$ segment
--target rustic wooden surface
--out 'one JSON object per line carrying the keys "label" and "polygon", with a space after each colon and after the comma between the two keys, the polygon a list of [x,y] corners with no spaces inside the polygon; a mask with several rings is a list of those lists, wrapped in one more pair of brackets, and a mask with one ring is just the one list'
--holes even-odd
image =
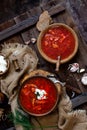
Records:
{"label": "rustic wooden surface", "polygon": [[[60,69],[58,73],[56,72],[55,71],[55,65],[50,63],[49,63],[42,58],[38,51],[36,44],[34,44],[30,43],[29,46],[33,48],[36,52],[39,58],[38,69],[42,69],[47,70],[56,74],[56,75],[62,82],[66,82],[66,86],[67,86],[70,93],[73,91],[75,91],[77,95],[80,93],[87,92],[87,86],[82,85],[81,80],[82,75],[83,77],[83,73],[79,74],[80,73],[71,73],[68,69],[69,64],[76,63],[76,62],[79,63],[80,67],[81,68],[85,68],[87,73],[87,58],[86,60],[87,54],[87,38],[85,38],[87,31],[86,22],[86,18],[84,18],[85,20],[85,26],[83,22],[78,20],[77,16],[78,14],[75,7],[73,10],[73,2],[69,0],[66,2],[62,1],[62,3],[59,2],[61,1],[53,0],[47,4],[47,7],[44,3],[43,5],[38,7],[38,6],[22,14],[17,16],[10,20],[1,24],[0,25],[0,31],[2,31],[20,23],[20,22],[29,18],[34,15],[42,13],[43,10],[48,10],[48,11],[55,7],[56,5],[60,3],[61,5],[65,7],[65,11],[64,11],[52,16],[53,22],[59,22],[64,23],[68,25],[72,28],[74,29],[78,36],[79,42],[79,48],[77,53],[75,57],[69,62],[60,66]],[[0,44],[3,44],[4,42],[9,43],[9,42],[13,44],[16,42],[19,42],[20,44],[24,44],[30,40],[32,38],[37,38],[39,34],[38,30],[36,28],[35,23],[34,25],[7,39],[0,42]],[[86,109],[87,111],[87,103],[86,103],[79,107],[79,108]],[[73,11],[75,11],[75,15],[73,15]],[[71,10],[70,6],[71,4],[72,8]],[[82,29],[83,25],[85,27]],[[78,4],[77,2],[76,4]],[[78,24],[79,22],[79,26]],[[84,1],[85,3],[85,0]],[[83,15],[83,12],[82,13]]]}
{"label": "rustic wooden surface", "polygon": [[[78,36],[79,42],[79,49],[77,54],[71,61],[66,64],[60,66],[60,71],[57,73],[56,73],[58,77],[59,77],[61,81],[66,82],[67,86],[69,86],[69,88],[77,90],[78,93],[86,91],[86,87],[82,85],[80,81],[82,76],[82,74],[75,73],[75,74],[69,72],[67,69],[69,65],[70,64],[75,62],[79,63],[81,68],[86,68],[87,66],[87,62],[86,58],[85,58],[87,54],[86,55],[87,50],[87,46],[85,42],[82,38],[81,32],[80,31],[78,27],[74,21],[73,17],[71,15],[69,7],[66,3],[67,2],[62,2],[60,3],[61,7],[66,7],[66,10],[57,14],[53,15],[52,20],[53,18],[53,22],[60,22],[64,23],[68,25],[74,29]],[[10,27],[14,28],[13,27],[14,25],[17,26],[21,22],[28,19],[32,16],[39,14],[44,10],[51,10],[51,12],[48,12],[52,14],[54,11],[57,4],[59,4],[59,1],[55,0],[56,1],[50,1],[47,6],[44,4],[40,7],[36,7],[16,17],[15,17],[9,21],[4,23],[0,25],[0,30],[1,32],[4,31]],[[37,38],[39,34],[38,30],[36,28],[35,23],[34,26],[32,26],[20,33],[19,34],[7,39],[0,43],[3,44],[3,42],[9,43],[10,42],[15,43],[13,42],[18,42],[22,44],[24,44],[30,40],[33,37]],[[44,60],[40,55],[37,49],[36,45],[34,45],[30,43],[30,45],[36,52],[39,58],[39,61],[38,68],[40,68],[48,70],[54,72],[55,68],[55,65],[49,63]]]}
{"label": "rustic wooden surface", "polygon": [[[0,41],[5,40],[5,39],[11,37],[9,36],[13,36],[13,35],[18,33],[30,27],[31,26],[35,25],[37,22],[41,13],[39,12],[36,14],[34,14],[26,19],[25,19],[10,27],[6,29],[1,31],[0,34]],[[64,11],[65,11],[65,7],[64,6],[60,4],[61,5],[57,5],[48,10],[50,16],[52,16]]]}
{"label": "rustic wooden surface", "polygon": [[67,6],[68,6],[72,16],[74,18],[75,22],[78,27],[82,37],[86,43],[87,45],[87,1],[85,0],[67,0]]}

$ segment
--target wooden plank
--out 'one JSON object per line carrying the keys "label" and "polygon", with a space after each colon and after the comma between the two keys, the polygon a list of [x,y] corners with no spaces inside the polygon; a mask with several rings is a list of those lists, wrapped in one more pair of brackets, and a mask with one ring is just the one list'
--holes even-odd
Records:
{"label": "wooden plank", "polygon": [[[28,28],[33,25],[36,24],[37,21],[38,21],[38,18],[39,18],[40,14],[36,14],[36,15],[34,15],[26,19],[26,20],[21,21],[21,22],[11,27],[9,27],[8,29],[5,30],[4,31],[0,32],[0,41],[2,41],[3,39],[5,39],[17,33],[19,33],[21,31]],[[55,13],[60,13],[61,11],[64,11],[65,9],[64,7],[61,6],[61,7],[58,5],[55,8],[53,8],[53,10],[52,10],[52,8],[49,10],[50,13],[50,10],[51,10],[51,14],[50,15],[54,15]],[[55,10],[54,12],[52,11]],[[60,8],[59,7],[60,7]],[[59,9],[58,8],[59,8]]]}
{"label": "wooden plank", "polygon": [[[55,10],[55,15],[52,15],[55,9],[55,5],[57,10],[58,6],[56,6],[59,1],[57,0],[53,0],[50,4],[46,6],[46,5],[39,10],[39,9],[35,8],[19,16],[14,18],[14,20],[10,21],[8,25],[8,22],[0,26],[0,31],[1,31],[10,27],[23,21],[27,19],[28,18],[30,18],[35,15],[39,14],[44,10],[48,10],[48,12],[51,8],[51,13],[54,22],[60,22],[64,23],[68,25],[74,29],[78,35],[79,41],[79,49],[75,57],[69,62],[60,66],[60,70],[57,74],[55,71],[55,65],[47,62],[48,61],[45,61],[39,53],[37,49],[37,48],[36,44],[31,44],[30,42],[29,46],[33,48],[36,52],[38,56],[39,60],[39,62],[37,68],[40,69],[46,70],[51,72],[57,75],[60,81],[61,80],[62,82],[66,82],[66,88],[69,93],[70,90],[71,94],[73,90],[76,94],[80,94],[82,92],[87,91],[87,88],[81,84],[81,77],[83,76],[83,72],[82,74],[75,73],[71,73],[68,69],[69,64],[76,62],[78,62],[79,63],[81,68],[85,68],[83,67],[87,66],[87,62],[86,58],[87,54],[87,47],[83,39],[81,38],[83,37],[79,31],[77,29],[76,25],[75,20],[73,20],[71,15],[67,12],[67,8],[64,12],[63,10],[62,12],[57,14]],[[16,42],[23,43],[23,44],[27,42],[33,37],[37,39],[39,33],[35,26],[31,26],[26,30],[22,31],[19,35],[11,37],[10,38],[5,40],[6,43],[10,43],[14,44]],[[79,108],[87,110],[87,103],[86,103],[79,107]],[[66,8],[66,7],[67,6],[63,7]]]}
{"label": "wooden plank", "polygon": [[[29,42],[30,40],[30,35],[29,31],[25,31],[21,33],[22,38],[25,44]],[[21,22],[23,20],[27,19],[28,17],[27,12],[23,14],[14,18],[14,19],[16,23],[17,24]]]}
{"label": "wooden plank", "polygon": [[[11,44],[16,43],[23,43],[22,39],[21,39],[20,35],[16,35],[18,36],[14,36],[9,39],[9,38],[2,42],[1,43],[2,45],[5,41],[6,44],[13,43]],[[15,25],[15,21],[13,19],[7,22],[5,22],[5,23],[0,25],[0,30],[5,30],[3,29],[11,27]]]}
{"label": "wooden plank", "polygon": [[1,32],[0,33],[0,41],[1,41],[19,32],[29,27],[30,26],[34,25],[34,23],[35,25],[38,19],[39,15],[37,14],[36,16],[32,16],[32,17],[25,20],[11,27],[10,27],[7,29]]}
{"label": "wooden plank", "polygon": [[0,32],[8,28],[13,26],[15,23],[15,22],[12,18],[12,20],[7,21],[1,24],[0,25]]}
{"label": "wooden plank", "polygon": [[[77,34],[78,37],[79,47],[78,53],[76,55],[73,60],[73,62],[75,62],[79,63],[80,67],[81,68],[85,68],[86,64],[87,66],[87,61],[85,57],[87,54],[87,48],[86,43],[85,45],[82,39],[79,34],[79,31],[76,27],[75,23],[70,15],[71,14],[67,11],[68,12],[64,15],[63,19],[64,18],[66,24],[72,27]],[[81,78],[83,74],[81,74],[75,73],[74,75],[73,73],[73,78],[74,76],[76,83],[77,81],[76,85],[77,84],[81,91],[82,92],[83,92],[87,91],[84,86],[83,86],[81,82]]]}
{"label": "wooden plank", "polygon": [[81,94],[75,98],[71,100],[72,102],[72,108],[76,108],[76,107],[81,105],[85,103],[87,103],[87,92],[85,92]]}
{"label": "wooden plank", "polygon": [[[87,63],[87,61],[84,56],[86,56],[87,48],[87,47],[82,40],[81,36],[80,38],[79,36],[79,32],[77,28],[75,23],[70,14],[67,10],[66,8],[66,11],[60,15],[59,14],[57,18],[56,16],[58,22],[62,22],[61,21],[66,24],[70,26],[70,27],[74,29],[74,32],[75,30],[78,36],[79,42],[79,48],[78,52],[74,58],[69,62],[68,63],[66,69],[64,64],[64,66],[61,65],[60,71],[61,71],[59,75],[61,76],[59,77],[66,79],[66,84],[69,84],[71,87],[73,84],[73,89],[75,88],[80,89],[81,92],[87,91],[83,85],[81,83],[81,79],[82,75],[77,73],[70,73],[70,75],[68,70],[67,72],[68,65],[76,62],[80,64],[80,68],[85,68],[85,66]],[[65,74],[64,72],[65,70]],[[62,68],[64,69],[61,69]]]}
{"label": "wooden plank", "polygon": [[[76,80],[72,73],[70,73],[68,69],[70,62],[67,63],[69,64],[66,64],[62,65],[61,63],[60,68],[60,69],[58,73],[56,72],[55,71],[55,65],[50,63],[49,66],[48,70],[52,72],[52,73],[56,73],[56,74],[60,81],[61,80],[62,82],[66,82],[66,86],[68,86],[68,88],[69,88],[73,91],[77,90],[80,94],[81,92],[81,90],[79,88]],[[53,18],[52,16],[54,23],[56,22],[60,22],[61,24],[61,22],[66,24],[66,22],[64,18],[64,16],[65,16],[67,20],[66,13],[67,15],[67,10],[63,11],[65,12],[60,12],[62,13],[57,15],[57,13]],[[50,9],[52,5],[50,4],[47,6],[43,6],[43,10],[46,10],[44,9],[49,10]],[[55,6],[56,2],[54,2],[53,6]],[[67,16],[70,17],[70,16],[71,15]],[[72,18],[71,21],[72,23]],[[62,4],[64,4],[63,2]],[[66,9],[66,6],[65,7]]]}
{"label": "wooden plank", "polygon": [[73,18],[74,18],[79,29],[81,34],[80,34],[83,38],[86,44],[87,44],[87,1],[83,0],[76,1],[72,0],[73,1],[69,0],[66,2],[68,3],[68,7]]}
{"label": "wooden plank", "polygon": [[[37,48],[37,45],[35,44],[31,44],[28,46],[30,46],[35,50],[39,60],[37,68],[40,69],[48,70],[49,71],[48,67],[49,69],[49,66],[48,64],[50,64],[45,60],[43,58],[40,54]],[[40,32],[38,31],[36,27],[33,27],[35,28],[31,28],[33,29],[29,31],[32,32],[32,37],[36,38],[37,39]],[[28,15],[31,16],[33,15],[31,14],[38,13],[38,11],[42,11],[41,12],[43,11],[40,9],[36,10],[35,8],[31,10],[29,10]]]}
{"label": "wooden plank", "polygon": [[[19,36],[14,36],[9,39],[9,38],[4,41],[1,41],[0,44],[4,44],[4,42],[7,43],[18,43],[16,42],[21,43],[19,42],[23,43],[22,39],[20,38],[20,34]],[[14,25],[15,25],[15,21],[13,19],[7,22],[5,22],[5,23],[0,25],[0,30],[5,30],[3,29],[8,28]]]}

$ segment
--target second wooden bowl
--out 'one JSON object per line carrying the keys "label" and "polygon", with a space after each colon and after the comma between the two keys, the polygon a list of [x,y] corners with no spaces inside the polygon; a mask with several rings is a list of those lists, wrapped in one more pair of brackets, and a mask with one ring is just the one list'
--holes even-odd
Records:
{"label": "second wooden bowl", "polygon": [[57,23],[50,25],[39,34],[37,42],[37,47],[39,51],[43,58],[49,62],[54,63],[56,63],[58,59],[58,56],[60,56],[60,63],[65,63],[72,59],[75,55],[78,49],[78,38],[74,30],[67,25],[62,23]]}

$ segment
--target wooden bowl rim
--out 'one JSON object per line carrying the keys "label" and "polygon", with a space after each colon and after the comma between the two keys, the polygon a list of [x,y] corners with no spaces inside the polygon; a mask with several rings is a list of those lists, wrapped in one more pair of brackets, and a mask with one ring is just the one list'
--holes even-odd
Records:
{"label": "wooden bowl rim", "polygon": [[[59,96],[60,94],[59,93],[56,85],[53,81],[46,77],[41,75],[35,75],[37,76],[32,76],[26,79],[20,86],[18,94],[18,103],[21,108],[27,113],[33,116],[42,116],[46,115],[50,113],[55,109],[57,104],[59,100]],[[42,114],[35,114],[28,111],[22,106],[19,99],[21,98],[19,98],[21,90],[27,82],[28,81],[30,81],[28,80],[36,77],[41,77],[46,79],[53,83],[53,84],[55,87],[57,93],[57,97],[56,101],[54,105],[49,111]]]}
{"label": "wooden bowl rim", "polygon": [[45,60],[49,61],[47,62],[55,63],[58,61],[53,59],[52,59],[49,57],[42,51],[41,46],[41,39],[46,31],[50,28],[53,27],[62,25],[63,26],[69,30],[70,30],[73,35],[74,35],[75,39],[75,48],[72,54],[68,57],[62,60],[60,60],[60,64],[61,62],[62,64],[67,62],[72,59],[75,55],[78,49],[78,38],[76,33],[72,28],[65,24],[61,23],[55,23],[50,25],[47,27],[47,28],[40,32],[40,33],[37,40],[37,47],[39,51],[39,52]]}

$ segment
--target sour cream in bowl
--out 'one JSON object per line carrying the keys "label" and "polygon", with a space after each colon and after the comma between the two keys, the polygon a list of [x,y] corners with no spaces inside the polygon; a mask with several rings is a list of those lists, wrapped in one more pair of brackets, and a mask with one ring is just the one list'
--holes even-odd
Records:
{"label": "sour cream in bowl", "polygon": [[9,66],[9,61],[2,55],[0,55],[0,75],[1,75],[5,74],[8,70]]}
{"label": "sour cream in bowl", "polygon": [[25,81],[22,85],[19,92],[18,98],[18,102],[21,108],[26,112],[31,115],[36,116],[43,116],[48,114],[53,111],[57,104],[59,99],[59,95],[56,85],[49,79],[45,77],[41,76],[34,76],[30,78]]}

